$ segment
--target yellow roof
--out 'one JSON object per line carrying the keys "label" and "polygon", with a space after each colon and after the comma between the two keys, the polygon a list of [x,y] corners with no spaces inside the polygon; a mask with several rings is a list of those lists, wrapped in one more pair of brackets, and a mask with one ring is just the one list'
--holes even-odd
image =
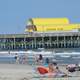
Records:
{"label": "yellow roof", "polygon": [[55,24],[69,24],[69,22],[68,18],[32,18],[33,24],[37,26],[38,25],[42,25]]}

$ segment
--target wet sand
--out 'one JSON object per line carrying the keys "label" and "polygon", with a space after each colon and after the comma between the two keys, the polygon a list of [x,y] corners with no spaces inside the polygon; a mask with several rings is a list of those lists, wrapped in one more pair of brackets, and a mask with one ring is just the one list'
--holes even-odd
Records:
{"label": "wet sand", "polygon": [[[67,73],[68,74],[73,76],[73,77],[59,78],[45,78],[47,77],[42,78],[36,73],[34,69],[35,69],[35,67],[30,65],[26,65],[25,63],[25,65],[19,64],[0,64],[0,80],[80,80],[80,76],[79,78],[80,74],[80,72],[79,71],[72,73],[67,72],[64,66],[60,66],[60,68],[62,71]],[[78,77],[75,77],[76,76]]]}

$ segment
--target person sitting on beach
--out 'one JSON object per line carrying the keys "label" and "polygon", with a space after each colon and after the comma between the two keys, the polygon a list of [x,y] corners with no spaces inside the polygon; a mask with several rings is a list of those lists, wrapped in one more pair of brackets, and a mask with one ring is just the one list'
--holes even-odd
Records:
{"label": "person sitting on beach", "polygon": [[49,68],[48,72],[49,70],[48,75],[51,76],[55,76],[58,77],[56,76],[61,77],[67,77],[68,75],[60,70],[58,66],[56,66],[52,63],[50,63],[48,67]]}
{"label": "person sitting on beach", "polygon": [[55,65],[53,63],[49,63],[48,67],[40,66],[37,68],[38,72],[43,75],[50,77],[67,77],[68,75],[60,70],[58,66],[56,68]]}
{"label": "person sitting on beach", "polygon": [[49,63],[48,68],[50,73],[56,72],[57,71],[55,65],[54,67],[53,63]]}

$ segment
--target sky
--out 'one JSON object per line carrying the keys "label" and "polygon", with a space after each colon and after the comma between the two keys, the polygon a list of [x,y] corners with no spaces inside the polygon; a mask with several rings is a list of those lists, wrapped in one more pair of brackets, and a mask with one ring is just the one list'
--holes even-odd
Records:
{"label": "sky", "polygon": [[24,33],[24,30],[27,23],[27,20],[30,18],[34,18],[38,17],[45,18],[54,18],[61,17],[65,17],[69,18],[71,23],[80,23],[80,0],[0,0],[0,34],[20,34]]}

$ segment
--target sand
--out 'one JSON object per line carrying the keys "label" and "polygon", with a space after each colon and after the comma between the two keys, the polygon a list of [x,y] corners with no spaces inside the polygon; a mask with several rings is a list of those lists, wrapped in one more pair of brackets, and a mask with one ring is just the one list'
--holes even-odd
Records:
{"label": "sand", "polygon": [[13,64],[0,64],[0,80],[21,80],[26,77],[26,78],[30,78],[27,76],[31,76],[32,70],[31,69],[32,67],[27,65]]}
{"label": "sand", "polygon": [[[72,77],[68,78],[48,78],[44,77],[46,78],[42,78],[39,76],[40,75],[36,73],[35,70],[35,66],[33,66],[25,64],[24,65],[20,64],[0,64],[0,80],[80,80],[80,77],[77,76],[80,76],[80,72],[78,71],[79,72],[70,73],[65,70],[64,66],[61,66],[60,69],[64,71],[62,72],[65,72],[69,74],[75,76],[71,78]],[[75,77],[76,76],[78,77]]]}

